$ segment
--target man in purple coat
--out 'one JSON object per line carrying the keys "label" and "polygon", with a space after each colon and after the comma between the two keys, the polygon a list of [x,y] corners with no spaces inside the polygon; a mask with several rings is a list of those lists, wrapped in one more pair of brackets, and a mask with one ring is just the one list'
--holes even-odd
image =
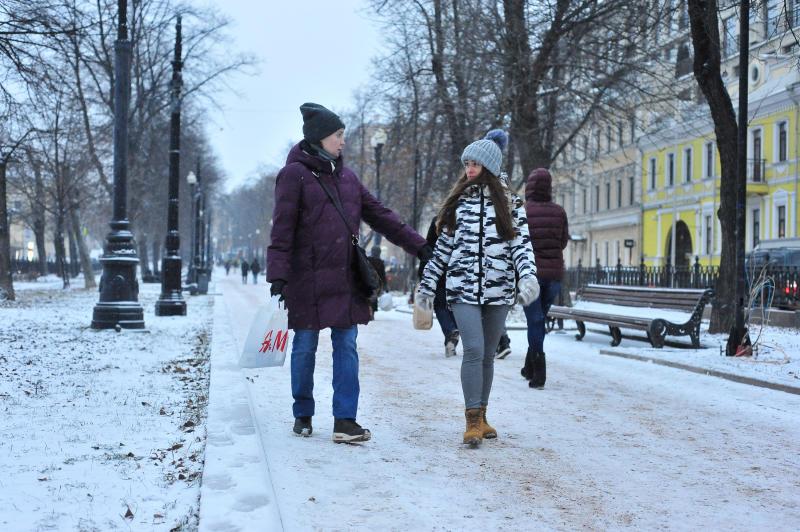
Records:
{"label": "man in purple coat", "polygon": [[524,366],[520,372],[528,381],[531,388],[543,388],[546,378],[546,362],[543,344],[545,333],[545,321],[549,310],[560,290],[564,271],[563,250],[567,245],[569,238],[567,215],[563,207],[553,202],[551,197],[552,179],[549,171],[543,168],[538,168],[531,172],[526,182],[525,203],[528,224],[532,242],[540,288],[540,296],[523,309],[525,313],[528,327],[528,349]]}
{"label": "man in purple coat", "polygon": [[338,116],[321,105],[308,103],[301,105],[304,139],[290,150],[286,164],[276,177],[275,198],[270,244],[267,255],[267,279],[271,284],[270,293],[285,300],[290,328],[294,330],[291,357],[291,375],[293,399],[294,434],[310,437],[312,431],[311,418],[314,414],[313,377],[319,330],[330,327],[333,352],[333,440],[338,443],[370,440],[370,431],[361,427],[356,421],[359,391],[358,358],[356,348],[357,324],[367,324],[370,319],[369,301],[357,291],[353,262],[355,253],[350,233],[338,210],[320,184],[324,183],[339,202],[350,226],[357,232],[362,220],[394,244],[422,258],[430,258],[432,251],[424,239],[373,196],[360,182],[355,174],[343,164],[344,125]]}

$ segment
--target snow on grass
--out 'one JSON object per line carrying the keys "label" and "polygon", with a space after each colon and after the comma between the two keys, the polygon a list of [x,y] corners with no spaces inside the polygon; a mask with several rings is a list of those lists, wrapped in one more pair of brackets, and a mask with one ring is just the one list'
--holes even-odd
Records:
{"label": "snow on grass", "polygon": [[46,278],[31,283],[16,283],[17,300],[0,303],[0,473],[0,530],[64,529],[89,530],[141,529],[168,530],[197,526],[200,481],[204,458],[211,313],[212,297],[189,298],[187,317],[155,317],[153,311],[161,285],[141,284],[140,301],[145,312],[145,331],[91,330],[92,309],[99,300],[98,291],[74,288],[84,283],[75,281],[71,290],[60,290],[61,282]]}

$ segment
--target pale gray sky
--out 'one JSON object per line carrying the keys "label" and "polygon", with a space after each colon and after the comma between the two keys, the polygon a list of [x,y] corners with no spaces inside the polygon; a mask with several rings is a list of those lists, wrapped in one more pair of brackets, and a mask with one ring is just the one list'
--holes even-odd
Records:
{"label": "pale gray sky", "polygon": [[242,95],[223,95],[220,100],[225,111],[212,113],[209,132],[214,148],[229,178],[229,188],[245,182],[261,166],[280,168],[284,163],[289,143],[302,139],[302,119],[298,106],[309,100],[340,112],[353,108],[353,92],[368,81],[370,59],[377,54],[379,43],[378,26],[367,18],[365,0],[309,0],[298,2],[287,0],[268,0],[260,3],[250,0],[227,0],[216,5],[232,19],[231,33],[239,50],[255,54],[261,62],[257,77],[237,76],[232,83]]}

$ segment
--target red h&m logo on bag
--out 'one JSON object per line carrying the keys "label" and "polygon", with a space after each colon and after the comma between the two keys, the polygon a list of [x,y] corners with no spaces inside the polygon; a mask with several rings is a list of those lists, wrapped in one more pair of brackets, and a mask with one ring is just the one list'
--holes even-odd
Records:
{"label": "red h&m logo on bag", "polygon": [[263,353],[270,351],[285,351],[288,335],[288,331],[277,331],[274,343],[273,344],[272,337],[274,330],[270,330],[266,335],[258,352]]}

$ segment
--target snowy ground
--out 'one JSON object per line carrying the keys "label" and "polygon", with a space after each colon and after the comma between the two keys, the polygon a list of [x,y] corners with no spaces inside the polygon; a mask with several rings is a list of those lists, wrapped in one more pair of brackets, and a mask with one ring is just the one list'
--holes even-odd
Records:
{"label": "snowy ground", "polygon": [[361,396],[358,421],[372,430],[373,439],[365,444],[339,445],[332,443],[330,335],[321,333],[316,372],[317,409],[312,438],[293,437],[288,362],[284,367],[241,371],[235,365],[255,307],[266,301],[266,284],[241,286],[240,276],[217,271],[210,296],[187,296],[189,317],[157,319],[152,313],[159,285],[140,285],[148,332],[95,332],[88,328],[97,292],[49,290],[41,283],[18,288],[18,303],[0,303],[0,530],[170,530],[177,526],[207,530],[511,530],[701,529],[796,530],[800,521],[800,422],[800,395],[601,353],[635,355],[800,388],[800,343],[795,332],[768,328],[763,339],[774,347],[762,350],[758,360],[719,356],[725,338],[702,335],[703,350],[656,348],[627,338],[615,349],[608,345],[610,337],[592,332],[576,343],[571,329],[547,336],[548,380],[545,390],[531,390],[518,373],[524,356],[525,330],[510,330],[513,354],[497,363],[488,417],[500,436],[473,451],[460,445],[464,422],[459,376],[460,357],[445,360],[440,331],[414,331],[406,308],[378,313],[376,321],[359,329]]}

